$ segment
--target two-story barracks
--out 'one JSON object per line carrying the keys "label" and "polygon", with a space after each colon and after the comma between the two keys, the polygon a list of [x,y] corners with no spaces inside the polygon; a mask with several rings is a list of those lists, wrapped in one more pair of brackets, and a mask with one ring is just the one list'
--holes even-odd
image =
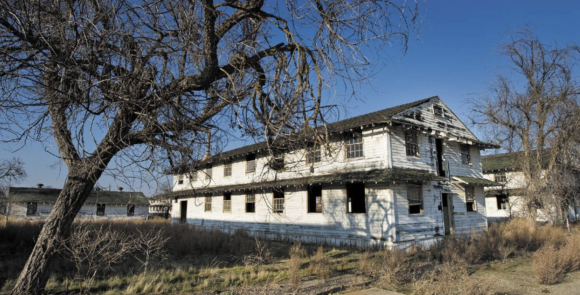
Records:
{"label": "two-story barracks", "polygon": [[298,163],[284,169],[271,169],[270,158],[264,143],[254,144],[220,154],[204,160],[204,168],[174,175],[172,222],[180,222],[230,231],[241,227],[253,234],[267,238],[363,247],[374,246],[404,246],[411,243],[432,241],[434,237],[485,229],[487,225],[483,187],[496,183],[483,179],[480,155],[481,149],[497,147],[480,141],[437,96],[347,119],[327,126],[332,133],[331,148],[310,148],[290,151],[282,155],[281,163]]}

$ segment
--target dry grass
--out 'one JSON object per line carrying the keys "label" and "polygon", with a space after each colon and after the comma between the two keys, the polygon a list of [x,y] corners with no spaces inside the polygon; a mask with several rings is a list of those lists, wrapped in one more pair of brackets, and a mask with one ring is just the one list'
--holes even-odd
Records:
{"label": "dry grass", "polygon": [[326,255],[323,247],[319,246],[317,250],[315,255],[311,257],[310,262],[310,266],[312,273],[316,275],[321,280],[326,281],[330,278],[332,270],[331,269],[331,258]]}
{"label": "dry grass", "polygon": [[552,245],[548,245],[541,248],[533,254],[533,268],[534,274],[539,283],[549,285],[555,284],[561,282],[563,279],[567,270],[566,262],[558,249]]}
{"label": "dry grass", "polygon": [[289,282],[291,286],[293,291],[295,292],[299,289],[301,282],[301,278],[300,271],[302,267],[302,257],[306,257],[306,250],[302,247],[301,243],[296,243],[291,247],[290,252],[290,257],[288,260],[288,270]]}

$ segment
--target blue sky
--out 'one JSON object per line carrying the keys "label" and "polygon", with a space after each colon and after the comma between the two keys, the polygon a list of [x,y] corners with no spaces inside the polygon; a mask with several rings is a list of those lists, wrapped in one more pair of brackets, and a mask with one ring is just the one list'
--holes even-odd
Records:
{"label": "blue sky", "polygon": [[[375,75],[357,89],[360,100],[341,101],[339,92],[333,102],[343,103],[348,111],[340,117],[354,116],[423,98],[437,95],[466,122],[469,109],[466,101],[487,96],[496,73],[509,71],[509,63],[499,56],[500,45],[507,40],[510,33],[528,24],[543,42],[563,45],[574,42],[580,44],[580,1],[499,0],[477,1],[428,1],[421,12],[422,21],[419,38],[411,38],[407,53],[402,55],[399,47],[395,45],[377,62],[383,65]],[[61,188],[66,178],[66,167],[58,162],[56,158],[45,152],[41,144],[30,142],[20,150],[12,152],[20,146],[3,144],[0,148],[0,159],[18,156],[25,162],[28,178],[18,185],[31,186],[40,183]],[[116,182],[110,177],[103,177],[98,184],[107,187],[127,186]],[[136,183],[130,189],[143,190],[148,197],[154,193],[155,188]],[[478,136],[483,137],[474,130]]]}

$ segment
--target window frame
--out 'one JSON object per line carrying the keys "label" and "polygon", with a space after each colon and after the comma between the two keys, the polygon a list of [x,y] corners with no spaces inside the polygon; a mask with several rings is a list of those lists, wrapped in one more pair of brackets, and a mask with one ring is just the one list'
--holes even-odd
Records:
{"label": "window frame", "polygon": [[[347,214],[367,214],[366,186],[365,183],[359,182],[349,183],[345,184],[346,206],[346,210]],[[354,190],[362,188],[363,197],[362,198],[355,196],[348,196],[352,193],[355,193]],[[361,202],[360,199],[362,199],[362,206],[358,205],[356,209],[361,209],[362,207],[363,211],[354,211],[353,200],[357,200],[357,202]]]}
{"label": "window frame", "polygon": [[197,181],[198,177],[198,172],[196,171],[192,171],[194,172],[189,173],[189,178],[191,182],[193,182]]}
{"label": "window frame", "polygon": [[[419,136],[417,132],[412,130],[405,130],[404,134],[405,144],[405,148],[406,156],[409,157],[413,157],[420,158],[420,151]],[[409,140],[412,139],[412,141]],[[414,154],[413,152],[414,149]]]}
{"label": "window frame", "polygon": [[351,159],[364,158],[364,139],[362,135],[362,133],[354,133],[351,135],[353,136],[345,140],[345,158],[347,159]]}
{"label": "window frame", "polygon": [[445,111],[443,107],[443,106],[437,104],[433,104],[432,108],[433,110],[433,114],[436,116],[440,117],[444,117],[445,115]]}
{"label": "window frame", "polygon": [[[246,174],[253,173],[255,173],[257,166],[257,157],[255,153],[250,154],[246,155]],[[249,168],[252,167],[252,169]]]}
{"label": "window frame", "polygon": [[224,177],[231,177],[233,173],[233,161],[229,160],[229,161],[224,162],[224,167],[223,174],[224,172]]}
{"label": "window frame", "polygon": [[106,204],[98,204],[97,202],[96,215],[97,216],[105,216],[106,212],[105,214],[106,208]]}
{"label": "window frame", "polygon": [[179,174],[177,177],[177,184],[179,185],[183,185],[184,183],[184,178],[183,174]]}
{"label": "window frame", "polygon": [[322,158],[322,155],[320,145],[314,145],[314,146],[307,149],[306,156],[306,164],[312,164],[321,162]]}
{"label": "window frame", "polygon": [[[408,215],[424,215],[424,202],[423,185],[420,183],[408,183],[406,189],[407,189],[406,194],[407,203],[408,207]],[[419,206],[419,212],[417,213],[412,213],[411,207],[418,206]],[[414,199],[410,200],[411,192],[415,192],[418,194],[418,198],[412,198]]]}
{"label": "window frame", "polygon": [[[253,190],[249,190],[245,191],[245,213],[255,213],[256,211],[256,200],[255,191]],[[248,204],[253,204],[253,209],[252,211],[248,211]]]}
{"label": "window frame", "polygon": [[[496,195],[496,200],[497,210],[508,210],[509,202],[509,197],[506,195]],[[505,208],[502,208],[502,204],[505,205]]]}
{"label": "window frame", "polygon": [[467,144],[460,144],[460,147],[461,161],[463,165],[472,165],[471,156],[470,154],[471,150],[471,146]]}
{"label": "window frame", "polygon": [[211,180],[213,176],[213,164],[206,164],[205,167],[205,180]]}
{"label": "window frame", "polygon": [[135,216],[135,209],[136,205],[134,204],[127,204],[127,216]]}
{"label": "window frame", "polygon": [[222,204],[223,212],[226,213],[231,213],[232,211],[232,193],[230,192],[224,192],[223,195],[223,206]]}
{"label": "window frame", "polygon": [[204,212],[212,212],[212,197],[214,197],[210,194],[206,194],[204,197]]}
{"label": "window frame", "polygon": [[[278,214],[283,214],[285,211],[285,192],[283,188],[276,188],[272,189],[272,212]],[[281,205],[281,209],[279,208]]]}
{"label": "window frame", "polygon": [[498,173],[494,173],[494,181],[498,183],[504,184],[507,183],[507,177],[506,172],[496,172]]}
{"label": "window frame", "polygon": [[478,212],[477,199],[476,201],[475,190],[475,186],[473,185],[466,185],[464,188],[465,198],[466,208],[466,212],[469,213],[474,213]]}
{"label": "window frame", "polygon": [[27,202],[27,209],[26,216],[36,216],[38,212],[38,203],[36,202]]}
{"label": "window frame", "polygon": [[[323,202],[322,185],[309,185],[307,188],[307,213],[313,213],[322,214],[324,209]],[[313,188],[316,188],[316,190],[320,190],[320,195],[318,196],[314,195]],[[313,203],[314,204],[314,208],[312,208]],[[314,200],[311,199],[314,198]]]}

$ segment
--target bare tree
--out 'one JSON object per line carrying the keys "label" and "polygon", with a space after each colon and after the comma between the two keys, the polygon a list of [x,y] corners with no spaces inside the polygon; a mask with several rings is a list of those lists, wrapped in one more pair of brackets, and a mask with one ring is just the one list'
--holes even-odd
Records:
{"label": "bare tree", "polygon": [[512,36],[511,42],[503,47],[503,55],[511,61],[513,71],[505,74],[499,74],[496,82],[492,87],[493,95],[483,100],[472,102],[473,110],[473,119],[491,138],[509,152],[519,152],[514,169],[522,171],[525,185],[522,202],[528,216],[535,219],[537,207],[549,207],[557,211],[556,220],[562,221],[562,210],[569,205],[570,198],[565,197],[559,186],[566,175],[572,172],[572,158],[579,156],[569,148],[578,144],[578,129],[580,125],[579,101],[580,85],[573,73],[577,68],[578,46],[572,45],[563,47],[551,46],[540,42],[530,29],[526,28]]}
{"label": "bare tree", "polygon": [[97,181],[110,164],[120,159],[127,159],[122,164],[149,169],[155,165],[167,168],[200,159],[205,152],[206,134],[211,133],[213,138],[235,133],[265,140],[273,147],[280,138],[304,138],[312,140],[312,131],[324,124],[323,90],[338,81],[345,81],[353,86],[367,75],[368,66],[374,63],[373,54],[395,42],[400,42],[405,50],[409,34],[417,20],[418,3],[413,1],[341,0],[266,1],[262,0],[198,0],[184,1],[178,0],[32,1],[0,0],[0,129],[15,140],[55,141],[59,156],[68,168],[68,176],[61,193],[13,290],[13,294],[31,294],[41,292],[48,281],[50,260],[53,256],[55,240],[70,236],[71,223]]}
{"label": "bare tree", "polygon": [[9,160],[4,160],[0,162],[0,214],[4,215],[5,226],[7,225],[9,216],[11,214],[13,202],[15,196],[9,194],[9,188],[11,183],[17,183],[25,179],[27,175],[24,169],[24,164],[19,158],[14,158]]}

